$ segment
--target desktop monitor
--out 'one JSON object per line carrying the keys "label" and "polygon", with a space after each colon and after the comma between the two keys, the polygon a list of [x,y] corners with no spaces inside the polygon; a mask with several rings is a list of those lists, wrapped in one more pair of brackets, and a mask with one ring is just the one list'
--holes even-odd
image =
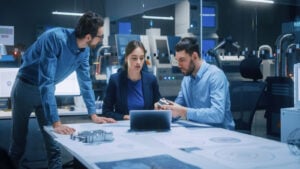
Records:
{"label": "desktop monitor", "polygon": [[[10,93],[16,78],[19,68],[0,68],[0,98],[6,98],[10,97]],[[77,77],[75,72],[72,73],[72,74],[68,76],[65,80],[61,82],[56,85],[55,95],[58,96],[69,96],[80,95],[80,89],[79,85],[77,81]]]}
{"label": "desktop monitor", "polygon": [[213,3],[205,3],[202,8],[202,27],[206,30],[216,31],[217,29],[218,24],[217,19],[217,13],[218,13],[217,9],[217,5]]}
{"label": "desktop monitor", "polygon": [[217,40],[215,39],[203,39],[202,42],[202,55],[206,55],[209,53],[207,53],[210,49],[214,49],[214,48],[217,44]]}
{"label": "desktop monitor", "polygon": [[296,63],[295,65],[294,63],[294,107],[299,108],[300,108],[300,63]]}
{"label": "desktop monitor", "polygon": [[77,80],[77,76],[75,71],[71,74],[65,79],[61,82],[57,84],[56,83],[55,95],[58,96],[75,96],[80,95],[80,88]]}
{"label": "desktop monitor", "polygon": [[0,98],[9,98],[10,96],[11,90],[15,81],[15,79],[19,69],[17,68],[0,68]]}
{"label": "desktop monitor", "polygon": [[118,60],[121,66],[124,62],[125,50],[128,43],[133,40],[140,40],[140,36],[138,35],[119,34],[117,34],[116,36],[115,34],[116,46],[117,50]]}
{"label": "desktop monitor", "polygon": [[131,23],[129,22],[119,22],[118,27],[119,25],[119,34],[131,34]]}
{"label": "desktop monitor", "polygon": [[214,56],[210,55],[212,54],[208,51],[214,49],[217,44],[217,39],[215,38],[203,38],[202,41],[202,46],[201,50],[202,48],[201,57],[207,62],[212,64],[216,64],[214,63],[216,62]]}
{"label": "desktop monitor", "polygon": [[177,36],[168,36],[168,42],[170,53],[170,54],[174,54],[175,56],[175,48],[176,44],[180,41],[181,37]]}
{"label": "desktop monitor", "polygon": [[159,63],[162,64],[169,64],[170,62],[170,58],[169,53],[168,44],[166,39],[156,39],[157,54],[159,59]]}

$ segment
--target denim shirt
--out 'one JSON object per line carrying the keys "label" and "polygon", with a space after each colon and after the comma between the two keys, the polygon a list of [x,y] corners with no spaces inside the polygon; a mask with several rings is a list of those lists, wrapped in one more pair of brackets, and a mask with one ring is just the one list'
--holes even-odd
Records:
{"label": "denim shirt", "polygon": [[22,57],[22,64],[19,71],[18,76],[24,78],[32,84],[38,87],[41,95],[42,104],[46,118],[52,123],[59,121],[55,96],[55,85],[63,80],[74,71],[76,72],[81,93],[84,99],[89,114],[95,113],[95,98],[90,77],[89,54],[90,49],[88,48],[79,49],[77,45],[74,29],[60,28],[53,28],[40,36],[36,42],[31,45]]}
{"label": "denim shirt", "polygon": [[180,90],[175,102],[181,105],[188,107],[187,112],[187,119],[193,121],[209,124],[216,127],[220,127],[228,129],[234,129],[234,123],[231,112],[230,107],[229,84],[225,75],[222,71],[215,66],[207,63],[203,60],[202,64],[195,77],[191,76],[185,76],[182,81]]}

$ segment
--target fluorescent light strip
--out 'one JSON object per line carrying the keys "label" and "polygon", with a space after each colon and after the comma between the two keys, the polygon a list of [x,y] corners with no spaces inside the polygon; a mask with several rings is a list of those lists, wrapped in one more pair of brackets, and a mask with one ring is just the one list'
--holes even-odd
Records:
{"label": "fluorescent light strip", "polygon": [[256,2],[263,3],[267,3],[272,4],[275,2],[272,0],[240,0],[243,1]]}
{"label": "fluorescent light strip", "polygon": [[61,15],[74,16],[81,16],[84,14],[82,13],[68,12],[63,12],[53,11],[52,14],[55,15]]}
{"label": "fluorescent light strip", "polygon": [[174,20],[174,17],[170,16],[170,17],[154,16],[150,16],[144,15],[141,17],[145,19],[150,19],[163,20]]}

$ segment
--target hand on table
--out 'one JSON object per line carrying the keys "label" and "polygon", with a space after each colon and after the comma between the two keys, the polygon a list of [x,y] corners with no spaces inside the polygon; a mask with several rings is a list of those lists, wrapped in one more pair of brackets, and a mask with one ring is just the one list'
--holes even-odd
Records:
{"label": "hand on table", "polygon": [[95,123],[114,123],[117,121],[111,118],[101,117],[96,114],[92,114],[91,117],[92,121]]}
{"label": "hand on table", "polygon": [[60,121],[53,123],[53,125],[52,125],[55,132],[59,134],[69,135],[75,132],[76,130],[73,128],[63,125],[62,125]]}

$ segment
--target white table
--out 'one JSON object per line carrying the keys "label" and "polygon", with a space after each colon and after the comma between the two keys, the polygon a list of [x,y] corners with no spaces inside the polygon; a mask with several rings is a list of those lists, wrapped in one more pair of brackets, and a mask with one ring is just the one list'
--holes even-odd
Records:
{"label": "white table", "polygon": [[[88,123],[68,124],[77,130],[77,132],[88,130],[94,130],[101,129],[113,132],[114,141],[98,144],[86,144],[69,138],[71,136],[54,133],[52,127],[45,127],[45,130],[51,135],[68,151],[85,166],[92,169],[99,169],[99,166],[106,166],[102,168],[110,168],[111,166],[123,168],[131,168],[135,167],[140,168],[146,167],[152,163],[162,166],[167,164],[167,168],[185,168],[230,169],[251,169],[255,168],[274,169],[300,169],[300,156],[296,156],[292,155],[286,144],[279,142],[223,129],[204,126],[196,128],[186,128],[176,124],[172,125],[171,131],[167,132],[128,132],[129,126],[129,121],[119,121],[118,123],[110,124],[100,124]],[[170,163],[166,164],[167,160]]]}

